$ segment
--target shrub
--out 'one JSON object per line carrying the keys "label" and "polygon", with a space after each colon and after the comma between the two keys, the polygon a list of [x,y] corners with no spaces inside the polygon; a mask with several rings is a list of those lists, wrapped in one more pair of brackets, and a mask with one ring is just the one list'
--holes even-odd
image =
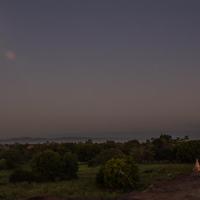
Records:
{"label": "shrub", "polygon": [[32,170],[39,176],[41,181],[54,181],[59,177],[62,172],[62,162],[59,154],[55,152],[50,150],[47,150],[43,152],[36,155],[35,156],[32,161]]}
{"label": "shrub", "polygon": [[130,159],[112,159],[108,161],[107,161],[105,165],[102,167],[97,175],[96,179],[98,184],[105,186],[106,188],[113,189],[120,189],[125,190],[136,189],[138,185],[139,181],[139,174],[138,169],[134,162]]}
{"label": "shrub", "polygon": [[21,169],[17,169],[13,171],[9,178],[9,180],[11,183],[24,182],[30,182],[28,183],[35,181],[36,179],[35,174],[34,176],[33,172],[26,170]]}
{"label": "shrub", "polygon": [[73,154],[69,152],[65,154],[62,161],[63,163],[63,177],[64,179],[68,179],[77,178],[78,166],[78,161],[76,155]]}

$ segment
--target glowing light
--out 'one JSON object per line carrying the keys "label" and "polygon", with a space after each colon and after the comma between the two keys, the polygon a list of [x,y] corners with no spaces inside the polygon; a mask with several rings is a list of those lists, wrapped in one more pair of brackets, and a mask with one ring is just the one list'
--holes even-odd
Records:
{"label": "glowing light", "polygon": [[12,60],[12,61],[16,59],[16,53],[12,51],[11,52],[10,50],[6,52],[5,55],[8,60]]}

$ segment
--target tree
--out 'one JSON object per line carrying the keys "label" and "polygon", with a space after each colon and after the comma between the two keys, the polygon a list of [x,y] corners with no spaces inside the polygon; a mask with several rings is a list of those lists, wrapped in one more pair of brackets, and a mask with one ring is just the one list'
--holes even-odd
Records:
{"label": "tree", "polygon": [[90,143],[81,143],[77,144],[76,154],[78,155],[78,157],[79,161],[83,162],[87,162],[92,159],[100,152],[100,148],[99,145]]}
{"label": "tree", "polygon": [[45,151],[36,155],[35,156],[32,161],[32,170],[39,176],[40,176],[42,181],[55,181],[56,178],[60,177],[60,175],[62,171],[62,163],[61,158],[59,154],[51,150],[47,150]]}
{"label": "tree", "polygon": [[160,161],[161,160],[173,160],[175,159],[174,146],[174,142],[171,136],[170,135],[163,134],[158,138],[156,139],[152,139],[153,148],[155,153],[155,159]]}
{"label": "tree", "polygon": [[63,158],[63,169],[62,167],[63,173],[63,177],[64,179],[68,179],[77,178],[78,166],[78,161],[76,155],[73,154],[69,152],[65,154]]}
{"label": "tree", "polygon": [[182,142],[177,145],[176,150],[177,148],[176,156],[177,160],[182,162],[193,163],[197,158],[200,159],[200,141],[198,140],[194,141],[192,141]]}
{"label": "tree", "polygon": [[7,163],[5,159],[3,158],[1,159],[0,160],[0,170],[6,170],[7,168]]}
{"label": "tree", "polygon": [[126,142],[125,142],[123,146],[123,152],[128,155],[129,155],[132,149],[138,149],[140,146],[140,144],[138,140],[131,140]]}
{"label": "tree", "polygon": [[113,158],[121,158],[125,157],[125,154],[120,150],[116,148],[109,148],[111,149],[106,149],[102,151],[94,158],[90,161],[89,161],[88,165],[91,166],[95,166],[99,165],[104,164],[109,160]]}
{"label": "tree", "polygon": [[8,169],[12,169],[17,167],[17,166],[23,162],[23,156],[21,152],[17,149],[15,148],[11,148],[13,149],[6,150],[2,150],[0,154],[0,159],[5,159],[6,163],[7,170]]}
{"label": "tree", "polygon": [[15,169],[11,174],[9,178],[9,181],[12,183],[22,182],[26,182],[30,183],[37,180],[36,179],[36,178],[33,172],[31,171],[20,169]]}

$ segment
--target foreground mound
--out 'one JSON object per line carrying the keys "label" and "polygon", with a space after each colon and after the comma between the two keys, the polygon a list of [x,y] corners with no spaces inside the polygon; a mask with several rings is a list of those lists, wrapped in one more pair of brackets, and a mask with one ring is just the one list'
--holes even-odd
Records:
{"label": "foreground mound", "polygon": [[33,197],[26,200],[65,200],[62,198],[55,197],[47,196],[40,196],[36,197]]}
{"label": "foreground mound", "polygon": [[150,187],[146,191],[142,192],[135,192],[128,194],[121,198],[119,199],[122,200],[199,200],[200,198],[200,177],[194,176],[180,176],[176,178],[176,179],[168,181],[163,181],[155,184]]}

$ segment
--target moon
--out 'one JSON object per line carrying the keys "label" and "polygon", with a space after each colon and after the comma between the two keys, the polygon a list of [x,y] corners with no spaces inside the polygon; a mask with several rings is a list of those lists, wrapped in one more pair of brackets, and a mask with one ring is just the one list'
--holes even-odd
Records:
{"label": "moon", "polygon": [[9,60],[13,61],[16,60],[16,53],[13,51],[10,50],[5,53],[5,57]]}

